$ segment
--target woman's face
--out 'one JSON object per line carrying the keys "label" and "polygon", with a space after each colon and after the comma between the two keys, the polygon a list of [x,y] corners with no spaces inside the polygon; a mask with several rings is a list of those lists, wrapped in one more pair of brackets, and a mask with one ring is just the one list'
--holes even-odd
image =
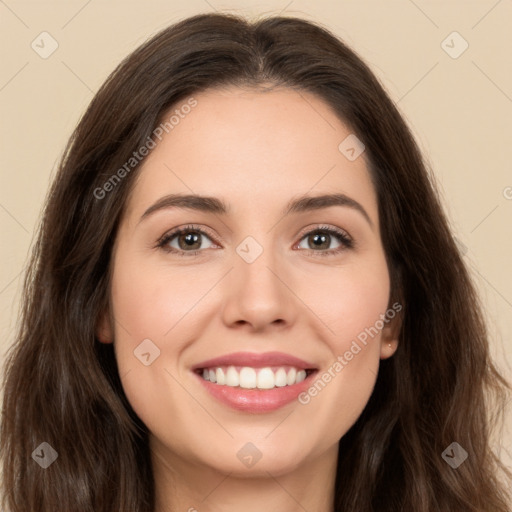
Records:
{"label": "woman's face", "polygon": [[[115,241],[110,311],[99,324],[98,335],[103,342],[114,342],[120,377],[129,402],[150,431],[151,449],[165,461],[176,465],[185,461],[224,472],[278,475],[336,452],[338,441],[357,420],[372,393],[381,358],[390,357],[396,348],[397,307],[391,307],[389,275],[380,236],[377,200],[360,143],[322,100],[312,94],[288,89],[257,92],[233,88],[206,91],[174,107],[164,122],[178,109],[159,142],[142,164]],[[337,194],[337,200],[304,201],[305,196],[313,198]],[[213,198],[208,201],[176,199],[191,195]],[[185,233],[172,235],[179,227]]]}

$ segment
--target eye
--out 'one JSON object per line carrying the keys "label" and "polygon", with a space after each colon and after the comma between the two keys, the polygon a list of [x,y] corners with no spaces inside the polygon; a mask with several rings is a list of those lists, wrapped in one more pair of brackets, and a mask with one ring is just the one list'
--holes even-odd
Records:
{"label": "eye", "polygon": [[[211,241],[210,235],[203,230],[190,225],[177,229],[165,234],[157,243],[157,247],[161,248],[166,251],[176,253],[183,256],[196,255],[203,249],[202,244],[203,239],[205,238]],[[215,244],[212,244],[208,247],[211,247]]]}
{"label": "eye", "polygon": [[[204,230],[193,225],[189,225],[184,227],[175,229],[170,232],[163,235],[155,246],[167,252],[176,254],[180,256],[196,256],[204,249],[218,246],[212,242],[213,236]],[[313,230],[306,232],[301,238],[301,242],[294,247],[305,249],[316,255],[325,256],[337,254],[344,250],[353,248],[354,242],[346,232],[338,228],[334,228],[326,226],[321,226]],[[303,239],[314,249],[301,247]],[[333,249],[328,249],[334,239],[339,245]],[[210,245],[206,247],[202,246],[203,239],[210,240]]]}
{"label": "eye", "polygon": [[[344,250],[352,248],[354,244],[352,239],[342,230],[325,226],[322,226],[306,233],[301,240],[304,240],[311,245],[314,249],[305,248],[321,256],[337,254]],[[334,238],[339,244],[337,248],[326,250],[315,250],[328,248]],[[304,248],[300,244],[296,247]]]}

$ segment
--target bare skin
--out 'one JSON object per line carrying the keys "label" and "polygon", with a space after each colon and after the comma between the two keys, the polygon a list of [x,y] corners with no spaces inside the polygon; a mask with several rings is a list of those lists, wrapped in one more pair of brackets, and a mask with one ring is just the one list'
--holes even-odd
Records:
{"label": "bare skin", "polygon": [[[116,238],[110,308],[98,324],[98,336],[104,343],[114,343],[122,384],[131,405],[149,429],[156,488],[157,511],[246,512],[266,510],[332,512],[338,442],[360,416],[374,388],[380,360],[392,356],[397,347],[399,316],[388,322],[350,359],[344,356],[363,331],[375,325],[390,308],[390,280],[380,234],[377,200],[364,155],[350,162],[337,146],[352,132],[321,99],[309,93],[280,89],[264,92],[231,87],[194,94],[197,104],[162,140],[144,161]],[[239,351],[260,352],[279,351],[313,362],[320,376],[330,371],[329,383],[303,404],[296,400],[274,411],[254,414],[232,409],[209,394],[190,368],[203,360]],[[230,207],[227,214],[172,208],[159,209],[141,219],[145,211],[163,196],[180,193],[219,197]],[[344,194],[358,203],[368,215],[351,206],[336,206],[282,215],[287,203],[304,195],[335,194]],[[156,246],[159,239],[174,228],[190,225],[206,231],[191,250],[177,236],[166,243],[171,252]],[[309,233],[323,227],[341,229],[353,242],[352,248],[327,233],[324,245],[315,246]],[[160,355],[147,367],[134,356],[134,350],[147,338],[160,350]],[[248,468],[236,454],[250,441],[262,457]],[[255,240],[263,252],[249,264],[236,250],[241,245],[254,252],[257,245],[245,245],[247,236]],[[345,359],[341,372],[332,369],[339,356]]]}

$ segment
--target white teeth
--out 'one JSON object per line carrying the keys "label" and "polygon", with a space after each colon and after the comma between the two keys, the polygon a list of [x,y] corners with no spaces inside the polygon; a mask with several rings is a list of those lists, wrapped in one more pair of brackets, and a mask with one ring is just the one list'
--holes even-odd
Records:
{"label": "white teeth", "polygon": [[297,373],[296,382],[298,383],[303,381],[306,377],[306,372],[305,370],[301,370]]}
{"label": "white teeth", "polygon": [[274,372],[269,368],[263,368],[258,372],[257,379],[257,387],[260,389],[270,389],[275,387],[275,379]]}
{"label": "white teeth", "polygon": [[250,367],[241,367],[239,372],[233,365],[228,367],[219,367],[203,369],[202,375],[205,380],[230,387],[240,387],[246,389],[271,389],[278,387],[290,386],[303,381],[307,376],[306,370],[298,370],[293,367],[277,367],[279,368],[266,367],[257,369]]}
{"label": "white teeth", "polygon": [[255,388],[257,383],[256,380],[256,373],[254,369],[249,367],[243,367],[240,372],[239,377],[240,375],[240,387],[250,389]]}
{"label": "white teeth", "polygon": [[216,371],[216,382],[221,385],[224,385],[225,383],[225,376],[223,371],[222,368],[217,368]]}
{"label": "white teeth", "polygon": [[275,377],[275,386],[279,387],[283,387],[287,385],[287,376],[286,371],[282,368],[281,368],[276,372]]}
{"label": "white teeth", "polygon": [[240,385],[240,378],[239,374],[234,367],[230,366],[227,370],[226,376],[226,380],[225,384],[229,386],[236,387]]}
{"label": "white teeth", "polygon": [[287,385],[292,385],[295,383],[296,379],[297,372],[296,372],[295,368],[293,368],[288,372],[287,379]]}

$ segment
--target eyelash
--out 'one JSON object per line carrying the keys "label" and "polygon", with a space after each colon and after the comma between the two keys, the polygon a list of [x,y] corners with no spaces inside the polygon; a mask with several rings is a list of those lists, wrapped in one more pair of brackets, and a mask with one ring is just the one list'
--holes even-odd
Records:
{"label": "eyelash", "polygon": [[[355,246],[353,240],[343,231],[339,229],[326,226],[320,226],[303,234],[298,243],[308,236],[314,233],[326,233],[335,237],[343,246],[336,249],[331,249],[323,251],[318,251],[307,249],[308,252],[322,257],[337,254],[347,249],[351,249]],[[182,234],[191,232],[198,233],[211,239],[215,237],[204,230],[193,225],[188,225],[165,234],[157,241],[155,248],[159,248],[169,253],[173,253],[179,256],[192,257],[197,255],[203,250],[185,251],[170,248],[166,245],[174,238]]]}

